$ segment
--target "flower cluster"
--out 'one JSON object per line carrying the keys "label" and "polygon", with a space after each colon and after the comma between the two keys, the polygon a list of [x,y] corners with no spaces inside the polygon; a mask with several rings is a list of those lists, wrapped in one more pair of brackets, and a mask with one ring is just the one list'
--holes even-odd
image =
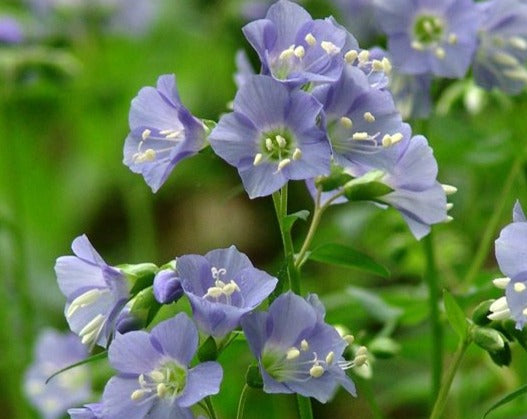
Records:
{"label": "flower cluster", "polygon": [[[237,169],[249,198],[273,196],[281,201],[283,215],[277,209],[282,234],[288,205],[282,201],[288,181],[303,180],[315,201],[315,220],[331,204],[364,201],[399,210],[416,239],[428,234],[432,225],[450,220],[446,196],[456,188],[437,182],[438,167],[426,137],[414,134],[397,109],[389,87],[392,65],[384,51],[361,49],[353,35],[332,18],[314,19],[300,5],[286,0],[281,0],[270,7],[265,17],[247,24],[242,31],[260,59],[261,71],[256,75],[243,52],[237,55],[238,72],[235,78],[238,88],[231,111],[221,116],[217,124],[197,118],[181,103],[174,75],[160,75],[156,87],[143,87],[132,101],[129,117],[130,131],[124,144],[124,162],[133,172],[141,174],[154,193],[165,183],[177,163],[209,146],[215,154]],[[299,254],[285,255],[291,291],[282,294],[280,280],[254,267],[248,257],[233,246],[199,255],[182,255],[160,267],[150,264],[112,266],[106,263],[84,235],[72,241],[73,256],[59,257],[55,266],[59,288],[66,297],[65,316],[71,329],[91,351],[96,345],[107,349],[109,362],[117,374],[108,380],[100,401],[69,410],[72,418],[137,418],[194,417],[194,405],[219,392],[223,373],[217,357],[237,335],[244,335],[257,362],[263,390],[269,393],[294,393],[326,403],[340,386],[355,397],[356,389],[346,370],[365,365],[368,360],[366,347],[348,350],[354,339],[350,334],[342,336],[325,319],[325,309],[315,294],[302,298],[292,276],[299,272],[310,243],[306,240]],[[428,55],[416,59],[416,68],[440,69],[442,75],[459,74],[472,45],[468,39],[474,22],[467,1],[450,10],[437,6],[437,14],[465,13],[451,21],[457,24],[470,20],[464,31],[448,33],[456,36],[456,42],[426,38],[431,26],[442,34],[442,23],[430,15],[418,24],[420,41]],[[454,65],[431,63],[442,53],[453,54]],[[191,318],[179,309],[178,300],[186,298],[192,312]],[[171,317],[155,317],[162,305],[170,305]],[[260,309],[267,298],[270,305],[266,312]]]}
{"label": "flower cluster", "polygon": [[237,55],[239,70],[235,78],[239,89],[233,102],[233,112],[223,115],[209,134],[206,124],[192,116],[180,102],[173,76],[161,76],[156,88],[145,87],[132,102],[130,117],[130,134],[125,143],[124,162],[135,172],[141,173],[154,192],[160,187],[176,164],[184,158],[195,154],[206,145],[206,136],[215,153],[238,170],[244,186],[250,198],[267,196],[279,190],[291,180],[321,181],[338,168],[348,173],[349,179],[361,177],[370,172],[382,172],[375,181],[386,186],[384,194],[362,197],[366,200],[395,207],[401,212],[416,237],[420,238],[429,231],[430,225],[448,220],[445,194],[437,180],[437,165],[424,136],[412,137],[409,127],[404,124],[387,87],[392,67],[390,61],[379,52],[360,49],[355,38],[332,18],[314,19],[300,6],[286,0],[281,0],[270,7],[265,18],[248,23],[242,30],[261,60],[261,74],[255,74],[243,53]]}
{"label": "flower cluster", "polygon": [[[388,50],[386,54],[393,61],[397,74],[391,88],[397,99],[401,99],[401,110],[406,116],[423,117],[428,115],[427,109],[422,107],[423,96],[429,102],[430,88],[426,80],[433,76],[452,78],[463,78],[472,64],[474,80],[476,84],[488,90],[497,88],[508,94],[518,94],[527,83],[527,74],[524,67],[527,60],[527,4],[519,0],[489,0],[478,2],[471,0],[454,1],[446,0],[431,1],[427,0],[376,0],[370,4],[370,12],[376,16],[376,24],[388,39]],[[414,94],[408,96],[408,89],[417,89]]]}

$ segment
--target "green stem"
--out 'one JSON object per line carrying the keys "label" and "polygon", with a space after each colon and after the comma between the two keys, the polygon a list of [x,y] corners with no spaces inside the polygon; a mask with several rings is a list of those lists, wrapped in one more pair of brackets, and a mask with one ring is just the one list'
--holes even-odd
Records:
{"label": "green stem", "polygon": [[475,279],[481,268],[488,254],[490,248],[496,235],[497,228],[502,216],[505,206],[507,202],[507,198],[510,193],[518,172],[522,166],[524,155],[521,151],[517,156],[510,168],[508,175],[500,195],[496,201],[497,205],[494,209],[491,219],[487,225],[474,258],[464,278],[463,283],[465,287],[470,286]]}
{"label": "green stem", "polygon": [[365,398],[371,409],[371,414],[374,419],[383,419],[384,417],[382,411],[375,398],[370,381],[367,379],[359,377],[353,377],[357,385],[359,393]]}
{"label": "green stem", "polygon": [[436,264],[432,232],[427,236],[423,240],[426,260],[426,266],[425,279],[429,293],[429,304],[431,328],[431,336],[432,380],[431,387],[432,401],[436,396],[440,388],[442,371],[443,345],[443,335],[438,304],[440,299],[439,292],[439,281]]}
{"label": "green stem", "polygon": [[296,396],[297,401],[297,405],[300,419],[313,419],[313,416],[311,403],[310,398],[302,396],[298,393]]}
{"label": "green stem", "polygon": [[314,237],[316,231],[318,227],[322,216],[325,211],[333,202],[344,194],[344,190],[339,192],[327,200],[324,205],[320,205],[320,201],[322,192],[319,188],[315,199],[315,203],[312,220],[307,234],[303,244],[300,251],[295,259],[295,269],[300,270],[303,265],[306,261],[306,255],[309,248]]}
{"label": "green stem", "polygon": [[210,418],[213,419],[217,419],[217,417],[211,400],[210,397],[207,397],[203,400],[205,400],[205,403],[209,412]]}
{"label": "green stem", "polygon": [[[287,265],[287,269],[289,280],[289,288],[296,294],[301,294],[300,275],[300,269],[295,266],[295,254],[292,240],[290,230],[286,231],[284,227],[283,221],[287,215],[287,184],[280,190],[282,191],[273,193],[273,200],[283,244],[285,258]],[[297,394],[297,406],[300,419],[313,419],[312,407],[310,399]]]}
{"label": "green stem", "polygon": [[450,388],[457,371],[460,365],[467,348],[470,344],[470,340],[467,339],[462,342],[455,353],[451,364],[445,375],[437,398],[430,416],[430,419],[439,419],[442,415],[445,408]]}
{"label": "green stem", "polygon": [[288,199],[287,184],[278,192],[273,193],[273,199],[281,236],[284,249],[284,254],[287,265],[287,270],[289,282],[289,288],[297,294],[301,294],[300,277],[300,271],[294,267],[294,247],[290,232],[285,230],[283,223],[283,221],[287,215],[287,203]]}
{"label": "green stem", "polygon": [[240,395],[240,397],[238,405],[236,419],[242,419],[243,417],[244,410],[248,391],[250,387],[246,384],[245,384]]}

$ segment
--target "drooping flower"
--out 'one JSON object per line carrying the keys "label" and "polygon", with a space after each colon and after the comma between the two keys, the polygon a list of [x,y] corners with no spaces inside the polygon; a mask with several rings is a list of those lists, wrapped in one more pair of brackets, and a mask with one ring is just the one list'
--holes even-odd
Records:
{"label": "drooping flower", "polygon": [[196,118],[183,106],[179,97],[174,75],[164,75],[159,77],[156,88],[150,87],[143,87],[132,101],[129,117],[130,133],[126,139],[124,149],[124,162],[133,172],[141,174],[154,193],[160,188],[176,165],[182,160],[195,154],[205,145],[206,132],[203,123]]}
{"label": "drooping flower", "polygon": [[[412,137],[409,125],[401,124],[401,138],[395,143],[376,152],[368,153],[354,152],[348,161],[342,159],[345,172],[355,178],[375,173],[374,181],[385,184],[392,191],[375,198],[375,202],[382,207],[388,205],[397,209],[401,214],[415,237],[419,239],[429,233],[431,225],[451,220],[446,212],[453,205],[447,204],[446,195],[456,192],[456,188],[449,185],[441,185],[437,180],[438,167],[436,161],[425,137],[419,135]],[[321,198],[326,201],[337,192],[332,193],[324,193]],[[307,186],[313,196],[316,194],[316,189],[312,183]],[[339,205],[347,201],[340,199],[332,202]]]}
{"label": "drooping flower", "polygon": [[395,66],[401,73],[414,74],[432,73],[438,76],[454,78],[460,78],[464,76],[471,62],[477,43],[477,32],[480,22],[480,14],[473,0],[377,0],[378,21],[384,31],[388,36],[388,50]]}
{"label": "drooping flower", "polygon": [[330,148],[325,132],[317,125],[323,106],[311,95],[302,91],[290,91],[282,84],[269,77],[263,76],[254,76],[240,87],[234,101],[234,113],[224,114],[210,135],[210,143],[216,154],[237,168],[245,188],[251,198],[269,195],[279,189],[289,180],[301,180],[329,173],[330,163]]}
{"label": "drooping flower", "polygon": [[24,391],[31,402],[45,419],[55,419],[63,416],[67,409],[88,400],[91,396],[91,381],[87,366],[83,365],[64,372],[54,377],[46,384],[46,380],[56,372],[87,357],[88,353],[86,349],[81,343],[77,336],[70,333],[62,334],[54,330],[48,329],[40,333],[36,344],[34,361],[25,374],[24,383]]}
{"label": "drooping flower", "polygon": [[222,337],[238,326],[241,317],[255,308],[273,291],[277,283],[277,279],[262,271],[254,268],[248,257],[232,246],[226,249],[219,249],[211,251],[204,256],[196,255],[185,255],[177,259],[177,272],[182,282],[183,288],[191,304],[195,321],[200,329],[206,334],[217,337]]}
{"label": "drooping flower", "polygon": [[62,256],[57,259],[55,269],[60,290],[66,297],[65,315],[71,330],[80,336],[83,343],[91,347],[96,344],[105,346],[113,334],[116,322],[122,310],[130,297],[129,286],[123,273],[117,268],[107,265],[91,244],[86,236],[82,235],[76,238],[71,245],[75,256]]}
{"label": "drooping flower", "polygon": [[280,0],[269,8],[265,19],[256,20],[246,25],[243,29],[244,34],[258,54],[262,64],[262,73],[267,74],[291,86],[298,86],[308,82],[328,82],[335,81],[340,76],[344,63],[342,55],[342,50],[346,41],[346,31],[335,25],[331,19],[313,19],[301,6],[286,0]]}
{"label": "drooping flower", "polygon": [[68,414],[70,415],[70,419],[103,419],[103,408],[102,403],[93,403],[87,404],[82,407],[78,408],[73,408],[68,410]]}
{"label": "drooping flower", "polygon": [[145,331],[135,331],[122,335],[117,335],[110,345],[108,355],[111,366],[119,373],[107,382],[103,395],[103,417],[136,419],[145,418],[192,418],[193,416],[189,408],[207,396],[218,393],[223,374],[221,366],[216,362],[206,362],[189,369],[190,363],[196,352],[198,344],[198,332],[193,322],[182,312],[174,317],[158,324],[149,333]]}
{"label": "drooping flower", "polygon": [[348,343],[335,329],[324,321],[325,311],[316,295],[310,295],[307,300],[289,292],[278,297],[271,305],[268,312],[254,312],[242,318],[242,326],[252,352],[258,360],[264,384],[263,390],[268,393],[298,393],[307,397],[313,397],[324,404],[330,399],[339,385],[354,396],[356,395],[355,387],[352,381],[346,374],[345,370],[366,361],[362,354],[353,361],[346,361],[342,355]]}
{"label": "drooping flower", "polygon": [[154,295],[157,301],[162,304],[168,304],[177,301],[184,294],[180,279],[177,274],[173,269],[164,269],[157,273],[154,279],[153,286]]}
{"label": "drooping flower", "polygon": [[9,16],[0,16],[0,44],[17,44],[22,42],[24,38],[23,30],[19,22],[15,19]]}
{"label": "drooping flower", "polygon": [[476,4],[484,18],[479,31],[479,44],[473,64],[474,78],[477,84],[487,89],[497,88],[509,94],[518,94],[527,83],[527,71],[524,66],[527,61],[527,5],[517,0],[492,0]]}
{"label": "drooping flower", "polygon": [[401,116],[397,111],[390,92],[371,87],[367,76],[355,66],[346,66],[339,80],[335,83],[323,85],[314,89],[313,94],[323,105],[328,135],[332,148],[334,161],[343,166],[356,162],[358,158],[377,153],[385,147],[389,147],[403,139],[402,131],[403,127]]}
{"label": "drooping flower", "polygon": [[527,221],[519,201],[515,205],[513,213],[513,222],[505,227],[501,232],[499,237],[495,243],[495,250],[496,256],[501,272],[507,276],[504,278],[499,278],[494,281],[495,285],[501,288],[505,289],[505,296],[500,298],[493,303],[490,308],[492,314],[488,317],[493,320],[502,319],[512,317],[516,322],[516,329],[522,329],[527,321]]}

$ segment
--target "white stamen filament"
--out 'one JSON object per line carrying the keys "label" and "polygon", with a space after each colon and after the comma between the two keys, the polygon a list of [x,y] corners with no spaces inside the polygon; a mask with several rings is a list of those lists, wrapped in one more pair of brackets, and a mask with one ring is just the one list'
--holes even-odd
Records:
{"label": "white stamen filament", "polygon": [[263,154],[261,153],[257,153],[255,156],[253,163],[254,166],[256,166],[263,162]]}
{"label": "white stamen filament", "polygon": [[458,189],[454,186],[446,184],[442,184],[442,187],[446,195],[448,196],[456,193]]}
{"label": "white stamen filament", "polygon": [[318,378],[323,375],[325,371],[323,367],[317,363],[310,368],[309,373],[312,377],[317,378]]}
{"label": "white stamen filament", "polygon": [[515,292],[520,293],[525,291],[526,289],[527,288],[525,284],[521,282],[518,282],[513,285],[513,287]]}
{"label": "white stamen filament", "polygon": [[508,277],[500,277],[502,278],[497,278],[492,281],[494,285],[495,286],[500,289],[505,289],[510,282],[511,279]]}
{"label": "white stamen filament", "polygon": [[352,137],[353,140],[368,140],[369,138],[369,136],[367,132],[357,132],[353,134]]}
{"label": "white stamen filament", "polygon": [[314,37],[312,33],[308,33],[304,38],[307,44],[311,46],[314,46],[316,43],[317,42],[315,37]]}
{"label": "white stamen filament", "polygon": [[293,153],[292,158],[294,160],[299,160],[302,156],[302,151],[298,148],[296,148]]}
{"label": "white stamen filament", "polygon": [[329,41],[322,41],[321,44],[320,43],[322,49],[329,55],[334,55],[339,53],[341,49],[336,46],[336,45]]}
{"label": "white stamen filament", "polygon": [[344,56],[346,62],[350,64],[354,64],[352,63],[357,59],[358,55],[358,52],[355,50],[349,50]]}
{"label": "white stamen filament", "polygon": [[364,63],[370,60],[370,51],[368,50],[362,50],[358,55],[359,64],[360,63]]}
{"label": "white stamen filament", "polygon": [[424,49],[424,47],[422,43],[414,40],[413,42],[412,40],[411,47],[414,49],[418,51],[423,51]]}
{"label": "white stamen filament", "polygon": [[70,318],[78,309],[89,305],[93,303],[105,292],[98,289],[91,289],[73,300],[68,308],[66,314],[66,318]]}
{"label": "white stamen filament", "polygon": [[284,60],[288,59],[292,56],[294,55],[294,45],[291,45],[290,47],[284,50],[280,53],[279,58],[280,60]]}
{"label": "white stamen filament", "polygon": [[277,170],[278,172],[282,170],[285,167],[291,163],[291,159],[287,158],[282,160],[278,163],[278,166]]}
{"label": "white stamen filament", "polygon": [[286,139],[282,136],[280,135],[276,135],[275,138],[277,143],[280,148],[284,148],[287,144]]}
{"label": "white stamen filament", "polygon": [[437,47],[434,52],[437,58],[441,60],[445,58],[446,53],[443,47]]}
{"label": "white stamen filament", "polygon": [[340,118],[340,122],[343,127],[347,129],[351,129],[353,125],[353,123],[351,119],[348,117],[344,116]]}
{"label": "white stamen filament", "polygon": [[526,39],[518,36],[513,36],[508,39],[509,42],[514,48],[522,50],[527,50],[527,43]]}
{"label": "white stamen filament", "polygon": [[305,54],[305,50],[303,46],[297,46],[294,50],[294,55],[298,58],[303,58]]}
{"label": "white stamen filament", "polygon": [[363,116],[364,120],[367,122],[371,123],[375,122],[375,118],[373,114],[370,112],[365,112]]}
{"label": "white stamen filament", "polygon": [[297,348],[293,347],[289,349],[286,354],[286,359],[288,360],[292,360],[298,358],[300,354],[300,352]]}
{"label": "white stamen filament", "polygon": [[147,129],[145,129],[142,133],[142,138],[144,142],[150,135],[151,133],[151,130]]}

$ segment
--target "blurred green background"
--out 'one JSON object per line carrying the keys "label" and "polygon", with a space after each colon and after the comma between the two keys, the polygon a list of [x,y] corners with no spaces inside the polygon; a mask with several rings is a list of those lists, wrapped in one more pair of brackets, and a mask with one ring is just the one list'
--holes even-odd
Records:
{"label": "blurred green background", "polygon": [[[127,117],[131,100],[142,86],[153,85],[160,74],[175,73],[182,101],[197,117],[217,119],[234,95],[234,54],[238,48],[250,49],[240,32],[244,21],[239,0],[166,0],[161,15],[146,34],[131,37],[92,29],[77,36],[54,36],[0,49],[0,312],[0,410],[5,418],[39,417],[21,391],[22,374],[33,358],[33,345],[39,330],[46,326],[68,330],[62,314],[64,299],[56,285],[53,268],[56,257],[70,253],[70,243],[76,236],[85,233],[109,264],[150,261],[160,264],[186,253],[200,253],[234,244],[249,256],[255,265],[276,275],[281,265],[281,245],[270,199],[249,200],[242,191],[237,173],[208,150],[180,164],[157,194],[153,195],[141,177],[130,172],[122,163],[122,147],[128,131]],[[389,279],[310,262],[305,268],[304,290],[320,293],[327,306],[329,322],[346,326],[363,345],[379,336],[390,335],[401,347],[396,357],[371,360],[371,379],[355,377],[360,395],[355,399],[341,391],[328,406],[315,403],[315,416],[333,418],[426,418],[430,403],[430,327],[428,321],[427,290],[421,278],[426,269],[423,244],[415,240],[395,210],[383,211],[368,205],[348,205],[329,210],[316,237],[317,243],[339,242],[365,252],[392,271]],[[448,103],[447,112],[413,124],[415,132],[427,134],[438,161],[441,182],[458,186],[459,192],[452,198],[454,222],[433,228],[441,284],[454,294],[468,314],[479,301],[500,296],[489,280],[499,275],[491,245],[500,228],[510,222],[512,206],[517,198],[527,203],[525,148],[527,144],[527,94],[510,99],[496,93],[484,95],[484,104],[477,113],[467,111],[462,96]],[[514,346],[511,368],[495,366],[484,351],[472,347],[454,384],[446,418],[478,418],[501,396],[524,384],[527,371],[526,353]],[[253,361],[244,342],[240,340],[221,356],[225,377],[220,395],[212,397],[221,418],[234,417],[247,366]],[[295,417],[294,398],[251,391],[246,408],[246,418]],[[527,418],[527,402],[521,398],[490,415],[494,418]],[[311,209],[311,201],[302,183],[292,185],[290,210]],[[36,23],[24,4],[3,0],[0,11],[17,14],[30,28]],[[303,2],[316,18],[337,12],[328,1]],[[445,322],[446,364],[457,345],[454,335]],[[442,101],[450,85],[436,84],[435,98]],[[294,236],[300,240],[306,232],[305,223],[295,226]],[[478,254],[483,268],[468,273]],[[95,381],[99,391],[105,384]]]}

